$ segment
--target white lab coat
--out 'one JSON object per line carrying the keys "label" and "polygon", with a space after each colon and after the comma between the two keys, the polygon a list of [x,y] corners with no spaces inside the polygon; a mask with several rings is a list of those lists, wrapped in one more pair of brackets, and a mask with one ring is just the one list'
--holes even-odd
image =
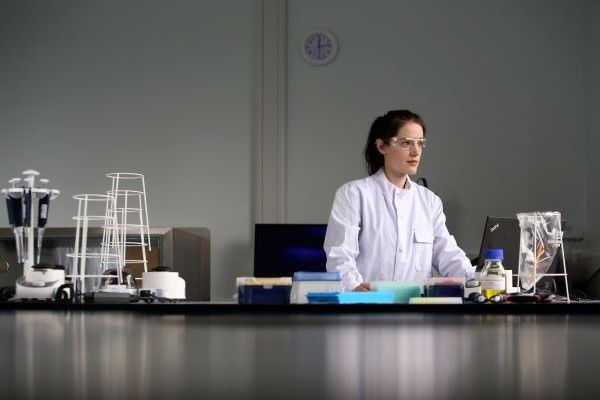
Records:
{"label": "white lab coat", "polygon": [[421,282],[432,275],[434,268],[440,276],[473,277],[475,269],[447,229],[445,223],[446,219],[440,198],[431,191],[407,179],[406,189],[398,188],[387,179],[382,169],[366,178],[346,183],[337,190],[328,224],[324,247],[327,258],[327,270],[341,272],[344,290],[352,290],[361,283],[375,281],[398,281]]}

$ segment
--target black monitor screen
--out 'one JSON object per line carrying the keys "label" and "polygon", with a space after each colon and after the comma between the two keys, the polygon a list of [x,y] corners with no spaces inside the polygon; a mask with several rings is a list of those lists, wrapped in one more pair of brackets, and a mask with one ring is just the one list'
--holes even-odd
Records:
{"label": "black monitor screen", "polygon": [[482,238],[478,263],[479,268],[483,267],[484,263],[484,249],[503,249],[504,254],[503,267],[511,270],[516,274],[518,269],[519,257],[519,251],[520,229],[518,220],[515,218],[492,217],[488,216],[486,221]]}
{"label": "black monitor screen", "polygon": [[326,256],[323,247],[327,224],[255,224],[254,261],[254,277],[277,277],[292,276],[295,271],[326,272]]}

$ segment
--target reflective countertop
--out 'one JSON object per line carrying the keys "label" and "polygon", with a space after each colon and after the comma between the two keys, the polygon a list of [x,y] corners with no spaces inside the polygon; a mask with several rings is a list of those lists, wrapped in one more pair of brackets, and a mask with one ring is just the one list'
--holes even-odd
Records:
{"label": "reflective countertop", "polygon": [[100,310],[25,310],[0,311],[1,389],[4,397],[21,398],[205,398],[382,399],[529,398],[573,398],[579,396],[598,398],[600,387],[596,371],[600,363],[600,315],[590,314],[581,315],[392,313],[305,314],[301,313],[217,314],[164,313]]}

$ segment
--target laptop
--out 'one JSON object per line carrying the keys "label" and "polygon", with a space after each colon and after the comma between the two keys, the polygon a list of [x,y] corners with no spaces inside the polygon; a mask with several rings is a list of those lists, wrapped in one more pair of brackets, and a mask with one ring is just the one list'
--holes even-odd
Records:
{"label": "laptop", "polygon": [[512,270],[514,274],[517,274],[519,261],[520,232],[519,221],[515,218],[495,217],[487,216],[481,242],[479,256],[476,260],[477,270],[480,271],[484,265],[484,253],[485,249],[503,249],[504,254],[503,267],[507,270]]}

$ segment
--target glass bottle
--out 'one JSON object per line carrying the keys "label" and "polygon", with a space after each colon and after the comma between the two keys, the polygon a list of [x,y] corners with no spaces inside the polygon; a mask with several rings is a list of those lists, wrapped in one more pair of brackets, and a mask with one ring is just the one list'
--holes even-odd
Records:
{"label": "glass bottle", "polygon": [[484,254],[485,264],[481,272],[481,291],[482,295],[489,299],[490,298],[498,294],[502,294],[506,292],[506,277],[505,279],[506,272],[502,265],[503,255],[503,249],[485,249]]}

